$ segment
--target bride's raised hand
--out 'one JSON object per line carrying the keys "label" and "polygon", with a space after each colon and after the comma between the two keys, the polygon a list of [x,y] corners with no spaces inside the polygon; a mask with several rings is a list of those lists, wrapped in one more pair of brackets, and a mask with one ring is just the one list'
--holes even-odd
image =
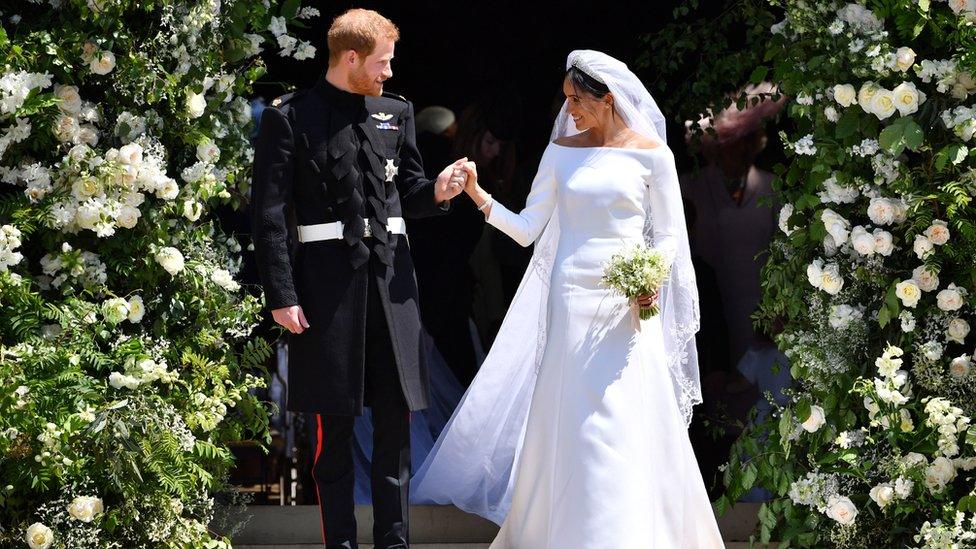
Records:
{"label": "bride's raised hand", "polygon": [[658,292],[654,290],[654,292],[635,297],[635,300],[639,307],[643,309],[651,308],[652,306],[656,304],[658,297]]}
{"label": "bride's raised hand", "polygon": [[478,189],[478,177],[476,165],[473,161],[467,161],[462,163],[460,167],[464,172],[466,176],[465,186],[464,191],[473,197],[476,193]]}

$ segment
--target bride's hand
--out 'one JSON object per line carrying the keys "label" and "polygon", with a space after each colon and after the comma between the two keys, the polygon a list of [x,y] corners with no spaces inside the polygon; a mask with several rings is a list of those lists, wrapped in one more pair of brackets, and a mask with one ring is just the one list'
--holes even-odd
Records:
{"label": "bride's hand", "polygon": [[477,192],[479,188],[478,183],[478,177],[476,165],[473,161],[466,161],[459,167],[463,170],[467,177],[465,183],[464,192],[465,192],[473,197]]}
{"label": "bride's hand", "polygon": [[645,309],[652,307],[657,301],[659,293],[655,290],[654,292],[635,297],[635,300],[640,308]]}

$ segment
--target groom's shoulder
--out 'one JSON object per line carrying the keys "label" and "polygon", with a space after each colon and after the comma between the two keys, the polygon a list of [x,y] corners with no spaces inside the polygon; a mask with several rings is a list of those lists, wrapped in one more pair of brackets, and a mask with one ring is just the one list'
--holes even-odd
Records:
{"label": "groom's shoulder", "polygon": [[408,108],[412,104],[404,96],[393,92],[383,91],[380,97],[376,98],[377,102],[392,112],[400,112]]}
{"label": "groom's shoulder", "polygon": [[299,90],[294,92],[277,97],[271,102],[270,107],[276,108],[283,111],[288,110],[292,107],[304,97],[307,91],[308,90]]}

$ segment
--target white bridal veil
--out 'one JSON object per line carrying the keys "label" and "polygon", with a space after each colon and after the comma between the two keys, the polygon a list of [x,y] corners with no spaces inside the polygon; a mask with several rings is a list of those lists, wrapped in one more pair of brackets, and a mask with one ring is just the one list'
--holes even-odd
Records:
{"label": "white bridal veil", "polygon": [[[510,506],[516,465],[519,457],[532,395],[547,341],[549,283],[559,238],[558,212],[554,212],[546,228],[536,243],[532,259],[485,362],[428,456],[414,477],[414,496],[416,500],[453,505],[501,524]],[[666,354],[676,400],[686,424],[690,422],[693,406],[702,401],[694,337],[700,326],[698,298],[686,229],[682,223],[670,278],[660,292],[660,316],[666,348],[652,350]],[[607,86],[613,95],[615,110],[631,129],[665,146],[665,120],[655,101],[634,73],[623,63],[601,52],[577,49],[567,58],[567,71],[572,65]],[[555,123],[551,139],[577,133],[564,103]],[[649,218],[644,229],[648,239],[653,232],[653,220]]]}

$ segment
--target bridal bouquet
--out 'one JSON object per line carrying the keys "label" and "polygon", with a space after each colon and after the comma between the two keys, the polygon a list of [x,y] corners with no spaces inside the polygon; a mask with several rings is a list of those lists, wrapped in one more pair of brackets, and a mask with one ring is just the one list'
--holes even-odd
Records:
{"label": "bridal bouquet", "polygon": [[[658,251],[641,244],[637,244],[630,248],[613,255],[605,266],[604,274],[602,281],[604,285],[622,294],[632,300],[639,296],[657,292],[668,277],[670,272],[670,263],[666,257]],[[656,302],[651,308],[639,310],[640,320],[646,320],[660,313]]]}

